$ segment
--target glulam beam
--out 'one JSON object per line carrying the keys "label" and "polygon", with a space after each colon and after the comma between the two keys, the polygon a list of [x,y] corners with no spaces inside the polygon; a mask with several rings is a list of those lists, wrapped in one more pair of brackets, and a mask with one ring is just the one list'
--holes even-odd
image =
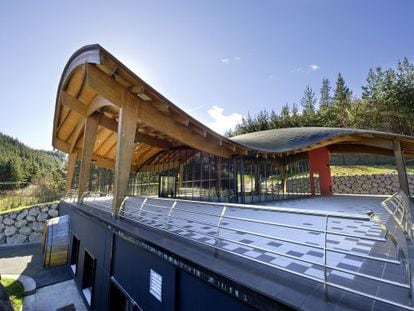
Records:
{"label": "glulam beam", "polygon": [[119,113],[118,131],[116,150],[115,171],[114,186],[114,190],[112,210],[114,216],[118,215],[121,204],[127,193],[128,184],[131,168],[132,155],[136,131],[137,129],[137,118],[139,109],[139,105],[131,99],[132,94],[125,90],[124,95],[122,98],[122,106]]}
{"label": "glulam beam", "polygon": [[81,161],[79,181],[78,192],[78,199],[79,201],[83,193],[87,190],[87,186],[89,177],[90,166],[92,161],[93,151],[96,138],[96,135],[99,122],[99,116],[95,114],[86,118],[85,123],[83,142]]}
{"label": "glulam beam", "polygon": [[[89,115],[96,111],[96,109],[105,107],[102,105],[109,106],[108,101],[100,100],[100,106],[91,104],[91,106],[89,107],[85,105],[77,99],[64,91],[62,91],[63,96],[62,103],[66,106],[82,116],[86,118]],[[138,132],[136,132],[134,142],[136,143],[140,142],[148,145],[166,150],[171,149],[172,145],[168,142],[146,134]],[[113,132],[117,133],[118,129],[118,122],[102,114],[99,119],[99,125]],[[78,136],[75,136],[76,138],[71,145],[70,150],[73,150],[74,146],[78,140]],[[80,131],[75,130],[76,133]],[[82,127],[82,124],[78,125]]]}
{"label": "glulam beam", "polygon": [[399,182],[401,190],[406,193],[409,198],[410,196],[409,186],[408,181],[407,174],[404,157],[402,152],[400,143],[398,140],[394,140],[393,144],[394,154],[397,169],[398,173]]}
{"label": "glulam beam", "polygon": [[75,151],[74,153],[70,153],[68,159],[68,166],[66,180],[66,187],[65,185],[66,192],[70,190],[72,187],[73,180],[75,167],[77,157],[77,153]]}
{"label": "glulam beam", "polygon": [[130,96],[131,102],[140,107],[139,110],[138,121],[139,121],[153,128],[169,135],[177,140],[198,150],[217,155],[222,157],[229,158],[232,156],[232,152],[219,146],[218,144],[188,130],[188,128],[176,122],[169,117],[163,114],[151,105],[151,101],[145,101],[140,99],[135,95],[131,93],[124,87],[95,66],[90,64],[86,64],[86,76],[85,85],[92,89],[100,95],[119,107],[121,106],[123,95],[126,91]]}

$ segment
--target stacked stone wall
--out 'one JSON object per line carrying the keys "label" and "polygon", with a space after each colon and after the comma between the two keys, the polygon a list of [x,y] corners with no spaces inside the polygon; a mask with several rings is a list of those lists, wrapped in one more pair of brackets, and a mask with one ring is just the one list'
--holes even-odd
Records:
{"label": "stacked stone wall", "polygon": [[[398,175],[396,174],[374,174],[372,175],[362,175],[340,176],[333,176],[333,193],[342,194],[361,194],[384,195],[390,195],[400,190]],[[310,192],[310,183],[309,178],[305,178],[301,179],[293,179],[287,181],[287,189],[291,192],[303,192],[305,193]],[[414,194],[414,175],[408,175],[408,179],[410,191],[411,194]],[[319,181],[316,176],[315,181],[316,192],[318,192],[318,185]]]}
{"label": "stacked stone wall", "polygon": [[0,245],[12,245],[30,242],[38,242],[42,240],[42,234],[44,225],[47,219],[59,216],[58,215],[58,204],[42,204],[19,210],[0,214]]}
{"label": "stacked stone wall", "polygon": [[[375,174],[371,175],[364,175],[342,176],[333,176],[333,193],[346,194],[346,193],[353,194],[368,194],[389,195],[394,193],[398,191],[400,186],[399,185],[398,174]],[[414,193],[414,176],[409,175],[408,178],[410,190],[411,193]]]}

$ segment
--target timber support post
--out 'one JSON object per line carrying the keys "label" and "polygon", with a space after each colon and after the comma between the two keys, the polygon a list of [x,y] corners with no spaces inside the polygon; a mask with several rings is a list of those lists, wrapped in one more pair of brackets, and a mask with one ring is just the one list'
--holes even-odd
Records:
{"label": "timber support post", "polygon": [[394,150],[394,154],[399,181],[400,187],[403,192],[410,198],[410,194],[408,181],[405,163],[404,157],[402,152],[400,143],[398,140],[394,140],[393,143]]}
{"label": "timber support post", "polygon": [[219,203],[220,202],[221,194],[221,158],[217,156],[216,155],[215,162],[215,186],[216,194],[218,198]]}
{"label": "timber support post", "polygon": [[96,137],[97,130],[99,122],[99,115],[95,114],[86,118],[85,122],[85,126],[83,140],[82,154],[81,161],[79,178],[78,193],[78,203],[82,195],[87,189],[89,177],[90,166],[92,159]]}
{"label": "timber support post", "polygon": [[179,163],[181,164],[179,164],[178,181],[178,187],[177,192],[181,194],[181,193],[183,186],[184,169],[184,164]]}
{"label": "timber support post", "polygon": [[282,159],[280,168],[281,182],[281,188],[284,198],[287,194],[287,170],[288,170],[286,162],[284,159]]}
{"label": "timber support post", "polygon": [[113,200],[112,211],[113,218],[117,216],[122,203],[127,194],[129,177],[130,175],[133,149],[136,131],[137,129],[137,120],[139,105],[130,99],[132,95],[125,88],[122,99],[122,105],[119,112],[118,133],[116,149],[115,170]]}
{"label": "timber support post", "polygon": [[73,152],[69,154],[68,161],[68,167],[66,179],[66,184],[65,189],[67,193],[72,187],[73,180],[75,167],[76,164],[77,154],[76,152]]}

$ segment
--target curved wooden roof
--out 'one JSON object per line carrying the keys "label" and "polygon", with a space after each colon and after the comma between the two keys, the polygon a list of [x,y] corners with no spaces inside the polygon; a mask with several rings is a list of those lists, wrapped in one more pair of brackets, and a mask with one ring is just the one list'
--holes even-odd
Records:
{"label": "curved wooden roof", "polygon": [[145,163],[161,152],[169,151],[168,160],[175,159],[181,161],[183,150],[199,150],[227,158],[240,154],[247,154],[249,149],[216,133],[186,113],[163,96],[137,76],[107,51],[98,45],[90,45],[80,49],[70,58],[62,74],[58,89],[55,111],[52,143],[55,148],[69,154],[77,152],[79,158],[82,147],[85,118],[96,113],[99,119],[97,135],[93,151],[93,161],[99,166],[113,168],[115,159],[118,121],[120,104],[126,90],[140,108],[137,117],[137,129],[132,164],[132,169],[136,171]]}
{"label": "curved wooden roof", "polygon": [[300,128],[288,128],[268,130],[245,134],[230,138],[234,141],[259,152],[282,154],[287,154],[298,153],[325,146],[332,152],[357,152],[366,153],[393,154],[393,141],[396,140],[400,142],[403,153],[408,156],[414,156],[414,137],[384,132],[349,128],[304,127]]}
{"label": "curved wooden roof", "polygon": [[[330,150],[336,152],[349,152],[392,153],[394,140],[400,140],[402,151],[409,156],[414,155],[414,138],[387,133],[348,129],[291,129],[266,131],[243,135],[230,139],[216,133],[192,117],[168,100],[130,70],[107,51],[98,45],[89,45],[78,50],[69,60],[63,71],[58,88],[54,119],[52,144],[57,149],[69,154],[76,154],[80,159],[83,146],[83,134],[87,117],[93,116],[98,119],[98,128],[94,145],[92,160],[100,167],[113,168],[115,164],[119,112],[125,95],[137,108],[137,128],[132,159],[132,171],[143,169],[145,165],[181,163],[194,151],[203,151],[218,156],[229,158],[238,155],[277,156],[301,152],[329,145]],[[294,139],[287,143],[289,137]]]}

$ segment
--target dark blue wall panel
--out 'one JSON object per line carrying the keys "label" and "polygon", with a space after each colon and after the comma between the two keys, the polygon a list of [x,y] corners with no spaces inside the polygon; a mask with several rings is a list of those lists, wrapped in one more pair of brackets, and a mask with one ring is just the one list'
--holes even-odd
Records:
{"label": "dark blue wall panel", "polygon": [[[176,268],[167,262],[143,249],[117,236],[114,243],[113,266],[113,276],[137,303],[145,310],[174,310],[175,306],[175,280]],[[150,268],[162,276],[162,302],[156,299],[149,291],[150,277]]]}

